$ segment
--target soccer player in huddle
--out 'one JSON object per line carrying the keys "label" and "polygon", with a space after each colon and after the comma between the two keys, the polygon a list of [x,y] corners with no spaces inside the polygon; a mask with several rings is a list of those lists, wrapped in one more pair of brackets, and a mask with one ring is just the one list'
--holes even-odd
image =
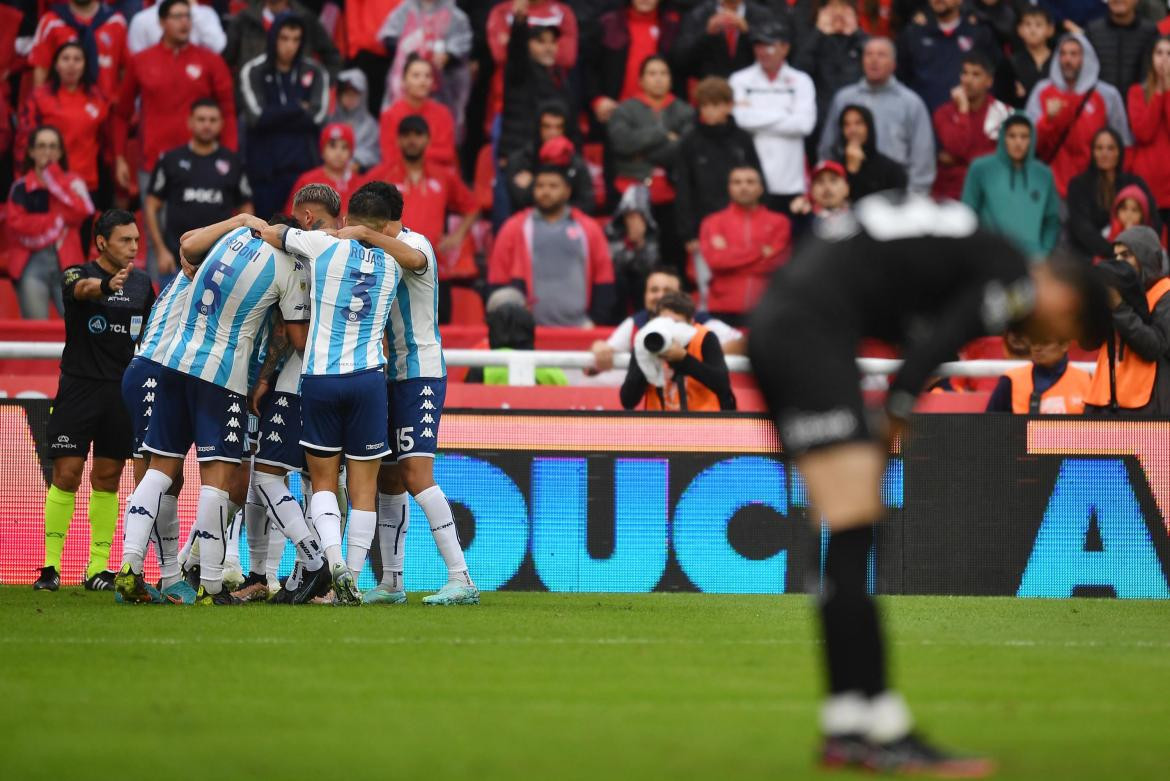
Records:
{"label": "soccer player in huddle", "polygon": [[[187,235],[181,246],[184,256],[197,267],[177,332],[161,352],[158,391],[144,446],[151,455],[151,465],[127,502],[123,567],[115,579],[115,590],[126,602],[150,602],[151,596],[142,577],[144,551],[163,499],[181,470],[186,453],[194,443],[200,467],[201,485],[196,524],[200,548],[200,582],[196,603],[220,605],[239,602],[222,588],[227,528],[232,521],[227,487],[243,456],[246,438],[247,376],[254,341],[274,305],[279,307],[293,343],[303,347],[306,331],[307,291],[301,287],[298,262],[279,249],[267,245],[252,232],[265,224],[245,217],[230,220]],[[246,224],[232,228],[242,218]]]}
{"label": "soccer player in huddle", "polygon": [[[328,563],[335,595],[339,604],[361,604],[355,576],[363,566],[375,532],[378,467],[390,450],[386,435],[387,402],[382,339],[402,272],[425,269],[429,259],[413,245],[395,238],[401,233],[402,197],[394,186],[375,181],[362,186],[351,198],[346,227],[333,236],[323,231],[271,226],[262,231],[263,239],[275,249],[285,250],[309,261],[311,277],[311,315],[302,371],[302,437],[313,493],[309,509]],[[350,502],[347,557],[342,560],[338,476],[343,454],[345,458]],[[369,241],[376,236],[379,247]]]}

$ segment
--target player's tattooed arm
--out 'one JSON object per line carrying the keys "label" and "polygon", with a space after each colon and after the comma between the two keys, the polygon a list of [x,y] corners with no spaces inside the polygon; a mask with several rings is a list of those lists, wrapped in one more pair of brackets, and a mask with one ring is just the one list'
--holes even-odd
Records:
{"label": "player's tattooed arm", "polygon": [[427,267],[427,258],[424,253],[400,240],[374,230],[362,225],[352,225],[339,230],[337,234],[337,238],[357,240],[382,249],[394,258],[403,268],[415,271],[424,271]]}
{"label": "player's tattooed arm", "polygon": [[289,229],[288,225],[274,225],[266,226],[260,233],[261,238],[270,245],[278,249],[285,250],[285,236]]}
{"label": "player's tattooed arm", "polygon": [[203,228],[194,229],[183,234],[180,240],[180,248],[182,253],[192,265],[199,265],[206,254],[222,236],[231,231],[244,227],[256,232],[268,227],[264,221],[250,214],[238,214],[228,219]]}

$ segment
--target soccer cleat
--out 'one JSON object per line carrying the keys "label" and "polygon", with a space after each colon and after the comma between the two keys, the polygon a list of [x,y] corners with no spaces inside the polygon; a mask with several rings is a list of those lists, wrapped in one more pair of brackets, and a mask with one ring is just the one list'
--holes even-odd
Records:
{"label": "soccer cleat", "polygon": [[819,761],[822,767],[827,769],[866,768],[871,751],[871,745],[863,736],[855,734],[826,736],[821,747]]}
{"label": "soccer cleat", "polygon": [[84,581],[83,585],[86,590],[91,591],[104,591],[113,590],[114,584],[115,573],[107,570],[98,572]]}
{"label": "soccer cleat", "polygon": [[889,743],[871,745],[868,758],[864,764],[867,769],[886,774],[956,779],[963,778],[986,778],[996,771],[996,764],[988,758],[958,756],[935,747],[913,732],[902,738]]}
{"label": "soccer cleat", "polygon": [[215,594],[209,594],[201,584],[197,592],[194,604],[202,606],[237,606],[243,603],[224,588],[219,592]]}
{"label": "soccer cleat", "polygon": [[114,578],[115,602],[131,604],[144,604],[157,603],[156,594],[160,597],[159,592],[148,585],[144,580],[141,574],[134,573],[129,563],[126,563]]}
{"label": "soccer cleat", "polygon": [[189,567],[183,567],[182,572],[183,578],[190,586],[194,591],[199,588],[201,580],[201,566],[196,562]]}
{"label": "soccer cleat", "polygon": [[238,559],[228,559],[224,562],[223,573],[223,586],[225,590],[232,591],[242,588],[245,583],[245,577]]}
{"label": "soccer cleat", "polygon": [[160,592],[167,603],[178,605],[194,605],[197,597],[197,591],[190,586],[185,580],[180,580]]}
{"label": "soccer cleat", "polygon": [[358,589],[353,575],[344,563],[338,562],[332,569],[332,579],[333,591],[336,597],[336,604],[342,606],[358,606],[362,604],[362,596]]}
{"label": "soccer cleat", "polygon": [[57,591],[60,586],[60,576],[56,568],[51,566],[41,568],[39,577],[32,586],[34,590],[38,590]]}
{"label": "soccer cleat", "polygon": [[477,605],[480,601],[479,593],[475,586],[456,581],[451,581],[446,584],[436,593],[423,598],[421,602],[425,605],[441,605],[445,606],[454,605]]}
{"label": "soccer cleat", "polygon": [[362,599],[363,604],[404,604],[408,601],[405,591],[391,591],[389,587],[379,583],[375,588],[368,591],[363,594]]}
{"label": "soccer cleat", "polygon": [[315,599],[328,593],[333,584],[328,568],[323,564],[315,570],[303,570],[300,577],[300,582],[292,589],[287,589],[287,581],[284,593],[288,593],[287,604],[299,605],[311,603]]}
{"label": "soccer cleat", "polygon": [[255,573],[249,573],[242,586],[232,592],[233,596],[239,599],[243,602],[256,602],[268,600],[270,593],[266,576]]}

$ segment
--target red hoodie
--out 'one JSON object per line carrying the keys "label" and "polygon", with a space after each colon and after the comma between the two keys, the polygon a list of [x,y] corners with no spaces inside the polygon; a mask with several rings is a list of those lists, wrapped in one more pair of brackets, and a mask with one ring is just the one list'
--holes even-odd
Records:
{"label": "red hoodie", "polygon": [[773,271],[788,260],[791,231],[789,220],[784,216],[760,206],[750,210],[733,203],[726,208],[703,219],[700,228],[701,255],[712,271],[707,309],[713,313],[741,314],[750,311],[765,289]]}
{"label": "red hoodie", "polygon": [[[1054,83],[1048,82],[1047,86],[1038,94],[1038,104],[1041,108],[1041,116],[1036,125],[1037,142],[1036,149],[1037,157],[1050,166],[1061,198],[1066,198],[1069,181],[1087,168],[1091,155],[1092,139],[1096,132],[1108,124],[1108,107],[1100,92],[1094,88],[1086,99],[1086,95],[1063,90]],[[1060,112],[1053,117],[1048,116],[1045,108],[1050,99],[1060,99],[1064,104]],[[1078,106],[1085,104],[1078,117]]]}
{"label": "red hoodie", "polygon": [[1121,224],[1118,215],[1118,210],[1124,201],[1130,199],[1134,200],[1140,208],[1142,215],[1140,225],[1150,225],[1150,206],[1144,191],[1136,185],[1129,185],[1116,194],[1111,210],[1111,223],[1109,237],[1110,242],[1115,240],[1118,235],[1128,227]]}
{"label": "red hoodie", "polygon": [[55,91],[47,84],[34,90],[21,108],[14,157],[23,161],[30,135],[40,125],[54,126],[62,133],[68,163],[72,171],[82,177],[91,192],[98,188],[98,163],[99,147],[107,145],[110,141],[109,104],[96,89],[88,92],[81,89],[71,91],[64,88]]}
{"label": "red hoodie", "polygon": [[1006,107],[989,94],[980,108],[962,114],[952,100],[939,106],[934,112],[933,121],[939,153],[946,152],[954,161],[946,164],[939,161],[935,180],[932,189],[932,195],[937,198],[960,199],[970,161],[996,151],[998,134],[989,135],[986,127],[989,110],[994,109],[993,121],[997,117],[996,128],[1010,112]]}
{"label": "red hoodie", "polygon": [[45,181],[41,182],[34,171],[30,171],[14,182],[6,206],[6,225],[8,240],[8,267],[10,278],[18,280],[32,252],[57,244],[60,268],[80,264],[85,260],[81,245],[78,229],[83,220],[95,212],[84,182],[77,174],[62,170],[56,163],[43,171]]}
{"label": "red hoodie", "polygon": [[152,171],[160,155],[189,141],[188,119],[192,103],[199,98],[214,98],[221,108],[224,121],[219,143],[234,151],[238,149],[238,139],[234,88],[231,76],[224,61],[213,51],[190,43],[175,51],[162,42],[140,52],[129,60],[115,112],[114,142],[117,155],[125,156],[126,128],[134,114],[136,97],[141,96],[139,131],[143,146],[142,167]]}
{"label": "red hoodie", "polygon": [[1136,84],[1130,87],[1127,98],[1127,107],[1135,143],[1126,159],[1130,170],[1145,180],[1154,196],[1158,208],[1170,208],[1170,101],[1165,93],[1154,94],[1147,102],[1143,84]]}

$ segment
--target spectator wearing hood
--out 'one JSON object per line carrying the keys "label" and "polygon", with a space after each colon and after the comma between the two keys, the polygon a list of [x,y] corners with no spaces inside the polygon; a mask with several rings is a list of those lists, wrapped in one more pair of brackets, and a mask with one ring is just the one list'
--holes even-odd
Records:
{"label": "spectator wearing hood", "polygon": [[620,193],[637,183],[648,186],[651,207],[660,230],[661,250],[664,261],[682,264],[683,247],[678,238],[673,209],[675,193],[670,177],[678,153],[680,138],[693,128],[695,112],[689,104],[675,99],[671,91],[671,74],[667,61],[659,55],[651,55],[640,64],[640,94],[621,103],[610,119],[607,130],[614,157],[615,186]]}
{"label": "spectator wearing hood", "polygon": [[1086,413],[1112,415],[1170,415],[1170,280],[1166,277],[1165,256],[1157,233],[1149,227],[1139,226],[1123,231],[1113,242],[1114,259],[1129,265],[1135,278],[1133,283],[1144,295],[1144,311],[1115,287],[1108,290],[1114,333],[1110,341],[1100,348],[1095,373],[1086,398]]}
{"label": "spectator wearing hood", "polygon": [[227,44],[223,52],[224,59],[233,70],[240,70],[249,62],[270,52],[269,34],[278,17],[289,13],[299,20],[304,35],[303,51],[325,68],[331,79],[337,76],[341,65],[341,55],[330,36],[314,13],[303,5],[293,0],[260,0],[250,2],[230,20],[227,32]]}
{"label": "spectator wearing hood", "polygon": [[534,208],[519,212],[504,223],[497,236],[488,267],[488,284],[493,287],[513,286],[524,293],[538,325],[588,327],[592,324],[610,324],[614,318],[614,272],[608,245],[601,227],[587,215],[569,206],[570,186],[563,169],[545,166],[536,173],[534,188]]}
{"label": "spectator wearing hood", "polygon": [[728,206],[727,180],[731,170],[742,165],[760,169],[760,162],[752,136],[737,125],[733,115],[734,93],[726,80],[712,76],[700,81],[693,94],[698,108],[698,123],[680,140],[673,177],[676,192],[675,207],[676,223],[680,238],[686,245],[687,254],[694,255],[699,249],[699,228],[703,218]]}
{"label": "spectator wearing hood", "polygon": [[455,139],[462,139],[464,118],[471,89],[471,77],[469,65],[473,36],[470,21],[454,0],[405,0],[387,16],[377,35],[392,61],[387,77],[384,106],[388,107],[402,96],[403,72],[411,55],[417,55],[433,64],[436,77],[435,100],[446,106],[455,120]]}
{"label": "spectator wearing hood", "polygon": [[[1061,197],[1068,195],[1069,181],[1089,163],[1091,139],[1105,125],[1116,131],[1124,145],[1132,143],[1124,101],[1117,89],[1099,80],[1100,64],[1094,48],[1082,34],[1074,33],[1062,36],[1051,66],[1049,78],[1037,84],[1027,102],[1026,110],[1036,127],[1038,157],[1051,166]],[[1112,199],[1103,208],[1107,211]]]}
{"label": "spectator wearing hood", "polygon": [[725,209],[703,219],[700,231],[701,253],[711,272],[708,307],[712,315],[733,326],[742,326],[775,270],[786,262],[790,253],[791,233],[790,221],[783,215],[769,210],[761,203],[764,194],[762,176],[756,168],[740,167],[731,171],[727,187],[731,204]]}
{"label": "spectator wearing hood", "polygon": [[347,213],[349,198],[365,180],[354,169],[353,162],[355,138],[352,128],[343,123],[329,123],[323,129],[319,138],[319,151],[323,164],[306,172],[299,177],[290,189],[285,207],[283,211],[288,214],[293,214],[293,203],[295,195],[302,187],[311,184],[325,184],[332,188],[339,194],[343,214]]}
{"label": "spectator wearing hood", "polygon": [[1113,86],[1123,94],[1143,77],[1144,64],[1158,35],[1156,24],[1138,15],[1138,0],[1107,0],[1107,15],[1088,24],[1085,29],[1085,35],[1097,53],[1100,61],[1100,80]]}
{"label": "spectator wearing hood", "polygon": [[411,55],[404,67],[401,96],[383,111],[379,119],[381,155],[383,163],[390,164],[398,161],[397,129],[405,116],[416,115],[423,117],[430,129],[431,142],[428,148],[428,159],[435,164],[452,166],[456,164],[455,123],[449,108],[431,97],[435,88],[436,71],[433,63],[417,55]]}
{"label": "spectator wearing hood", "polygon": [[[1112,245],[1107,238],[1111,222],[1111,213],[1117,193],[1131,185],[1139,187],[1145,195],[1148,203],[1156,203],[1147,184],[1141,177],[1125,170],[1124,158],[1125,152],[1121,137],[1112,128],[1106,127],[1097,131],[1090,140],[1090,157],[1082,173],[1072,178],[1068,187],[1068,227],[1070,248],[1086,260],[1096,257],[1112,257]],[[1151,216],[1151,225],[1160,234],[1162,227],[1160,218],[1154,212]]]}
{"label": "spectator wearing hood", "polygon": [[848,105],[839,113],[839,141],[831,151],[830,159],[840,163],[845,168],[852,198],[855,202],[873,193],[894,189],[898,190],[907,188],[908,179],[905,167],[879,151],[877,132],[872,114],[867,107],[859,105]]}
{"label": "spectator wearing hood", "polygon": [[887,38],[872,38],[865,45],[862,64],[863,78],[856,84],[841,88],[834,97],[825,121],[818,157],[842,160],[833,152],[842,150],[840,143],[842,128],[841,115],[847,106],[865,107],[868,111],[869,137],[873,139],[877,150],[903,167],[908,177],[908,188],[916,192],[929,193],[936,174],[935,140],[930,115],[922,99],[894,76],[896,62],[894,44]]}
{"label": "spectator wearing hood", "polygon": [[1144,82],[1130,87],[1127,98],[1128,111],[1135,142],[1131,152],[1131,171],[1147,181],[1155,197],[1155,206],[1159,210],[1163,225],[1170,219],[1170,38],[1161,38],[1152,49]]}
{"label": "spectator wearing hood", "polygon": [[1132,227],[1151,224],[1152,210],[1145,194],[1137,185],[1129,185],[1118,192],[1111,211],[1111,224],[1108,238],[1112,242],[1123,232]]}
{"label": "spectator wearing hood", "polygon": [[862,76],[862,52],[868,36],[860,27],[855,3],[851,0],[818,0],[818,8],[814,28],[802,38],[792,59],[793,66],[811,77],[815,86],[817,123],[813,133],[819,139],[834,95],[839,89],[856,83]]}
{"label": "spectator wearing hood", "polygon": [[997,59],[996,42],[989,29],[961,13],[962,0],[929,0],[930,14],[910,23],[902,32],[898,40],[898,74],[900,79],[921,97],[931,112],[948,101],[953,86],[959,81],[964,55],[973,51],[981,52],[990,59]]}
{"label": "spectator wearing hood", "polygon": [[735,72],[750,66],[754,60],[750,35],[756,27],[774,21],[775,17],[768,7],[752,0],[702,0],[684,17],[674,50],[675,66],[681,77],[703,78],[709,76],[728,78]]}
{"label": "spectator wearing hood", "polygon": [[609,243],[614,270],[617,305],[620,312],[632,312],[640,308],[642,293],[650,269],[659,265],[658,227],[651,211],[649,189],[639,183],[626,189],[612,218],[605,228],[605,233]]}
{"label": "spectator wearing hood", "polygon": [[329,76],[324,67],[303,58],[305,27],[299,16],[290,13],[277,17],[268,33],[269,47],[267,52],[252,59],[243,66],[239,78],[240,100],[246,124],[246,164],[248,177],[253,187],[256,212],[260,215],[270,216],[283,208],[298,177],[316,165],[319,159],[319,132],[327,116],[329,100]]}
{"label": "spectator wearing hood", "polygon": [[86,51],[87,66],[103,97],[112,102],[119,94],[119,83],[126,57],[125,47],[127,23],[123,15],[99,0],[74,0],[51,5],[39,18],[27,60],[33,69],[33,86],[40,86],[47,80],[56,53],[63,44],[76,39]]}
{"label": "spectator wearing hood", "polygon": [[[588,54],[584,71],[586,98],[597,122],[605,124],[621,102],[636,96],[640,90],[640,71],[642,62],[653,54],[669,56],[676,42],[681,22],[678,12],[658,0],[630,0],[625,6],[603,14],[593,29],[584,47]],[[680,78],[675,85],[676,92],[684,83]]]}
{"label": "spectator wearing hood", "polygon": [[933,120],[939,147],[937,173],[932,192],[933,197],[955,199],[960,196],[970,162],[976,158],[995,151],[1001,123],[1012,113],[1008,106],[994,98],[991,91],[994,76],[992,63],[982,52],[972,51],[964,56],[959,84],[951,90],[951,100],[935,109]]}
{"label": "spectator wearing hood", "polygon": [[338,74],[337,102],[334,112],[326,119],[330,123],[344,123],[354,131],[355,146],[353,159],[357,166],[364,170],[376,165],[381,161],[380,146],[380,130],[378,122],[368,111],[368,83],[365,73],[358,68],[346,69]]}
{"label": "spectator wearing hood", "polygon": [[1008,118],[1000,129],[997,150],[992,154],[977,158],[971,163],[963,186],[961,198],[976,214],[982,227],[1013,239],[1022,251],[1031,256],[1047,255],[1055,246],[1061,234],[1060,205],[1051,169],[1034,158],[1035,134],[1030,119],[1019,113]]}
{"label": "spectator wearing hood", "polygon": [[551,165],[563,168],[568,176],[572,192],[569,204],[587,214],[593,214],[597,206],[591,174],[587,164],[566,134],[570,121],[565,107],[558,102],[552,102],[539,109],[533,141],[530,145],[511,154],[508,159],[505,175],[511,210],[515,212],[532,206],[534,172],[544,165]]}

